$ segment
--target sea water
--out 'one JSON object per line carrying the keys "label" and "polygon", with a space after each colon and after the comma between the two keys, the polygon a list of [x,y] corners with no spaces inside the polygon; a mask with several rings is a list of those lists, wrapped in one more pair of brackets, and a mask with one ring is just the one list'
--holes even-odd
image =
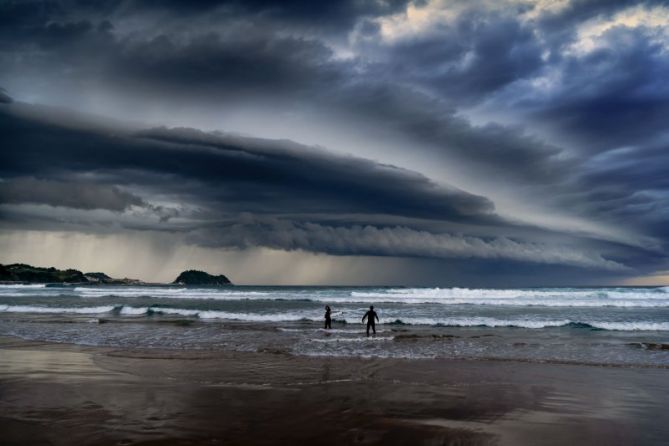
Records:
{"label": "sea water", "polygon": [[[230,349],[244,351],[268,351],[299,355],[419,358],[451,358],[550,361],[621,365],[669,366],[669,287],[477,289],[455,288],[267,287],[244,287],[206,288],[167,286],[86,286],[0,285],[0,335],[18,336],[27,339],[126,348],[207,349]],[[370,305],[374,305],[380,318],[375,336],[367,337],[361,319]],[[325,304],[332,307],[333,330],[322,329]]]}

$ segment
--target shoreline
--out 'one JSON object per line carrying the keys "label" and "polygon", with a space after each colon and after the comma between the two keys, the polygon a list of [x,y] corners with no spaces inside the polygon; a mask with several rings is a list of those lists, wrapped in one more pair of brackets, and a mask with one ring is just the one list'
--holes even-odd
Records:
{"label": "shoreline", "polygon": [[[187,359],[190,354],[197,356],[231,354],[249,355],[260,354],[280,355],[290,357],[319,360],[328,359],[346,361],[370,360],[422,362],[444,361],[449,362],[491,362],[546,365],[593,367],[608,368],[643,369],[658,369],[669,370],[668,364],[620,363],[576,361],[553,359],[537,359],[518,357],[518,358],[463,356],[453,358],[439,357],[416,357],[361,355],[340,356],[326,353],[320,354],[310,354],[296,353],[279,348],[261,348],[256,351],[230,350],[210,347],[193,349],[158,347],[145,346],[141,347],[131,347],[92,345],[32,339],[26,339],[19,336],[0,335],[0,350],[11,344],[8,340],[14,340],[24,346],[40,346],[72,348],[96,351],[94,352],[114,356],[118,350],[126,352],[123,356],[130,354],[129,352],[139,353],[141,352],[151,357],[150,353],[157,353],[162,357],[170,358],[170,353],[174,353],[175,358]],[[656,350],[666,350],[665,346],[669,344],[657,344],[663,347]],[[641,345],[634,345],[634,347],[652,349]],[[364,331],[360,330],[361,339],[364,339]],[[240,323],[241,326],[253,325],[246,323]]]}
{"label": "shoreline", "polygon": [[366,337],[363,324],[342,324],[331,330],[323,330],[320,323],[312,321],[258,321],[210,320],[178,315],[115,314],[103,318],[80,314],[40,313],[16,316],[12,313],[0,314],[0,336],[12,336],[29,341],[40,341],[91,347],[183,351],[208,351],[231,350],[243,352],[258,352],[283,353],[300,357],[353,359],[364,358],[378,358],[416,360],[447,360],[513,362],[536,364],[576,365],[618,368],[669,369],[667,361],[669,345],[663,332],[628,331],[622,332],[570,326],[551,327],[538,329],[519,327],[457,326],[451,327],[380,324],[378,336]]}
{"label": "shoreline", "polygon": [[3,444],[139,444],[143,445],[248,444],[437,444],[484,445],[592,443],[611,444],[663,444],[669,434],[669,372],[664,368],[620,367],[490,360],[303,357],[274,352],[198,351],[96,347],[26,341],[18,338],[0,337],[0,429],[3,433]]}

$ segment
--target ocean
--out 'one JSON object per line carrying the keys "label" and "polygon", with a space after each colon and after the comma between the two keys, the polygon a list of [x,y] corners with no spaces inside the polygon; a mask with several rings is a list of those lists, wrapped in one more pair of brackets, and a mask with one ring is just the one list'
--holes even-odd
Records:
{"label": "ocean", "polygon": [[[169,286],[82,286],[0,285],[0,334],[31,340],[123,348],[197,349],[228,349],[242,351],[266,351],[305,356],[486,359],[663,367],[669,366],[669,287],[478,289],[456,288],[328,287],[254,287],[204,288]],[[376,336],[367,337],[361,319],[370,305],[374,305],[380,318]],[[322,329],[325,304],[332,306],[333,330]]]}

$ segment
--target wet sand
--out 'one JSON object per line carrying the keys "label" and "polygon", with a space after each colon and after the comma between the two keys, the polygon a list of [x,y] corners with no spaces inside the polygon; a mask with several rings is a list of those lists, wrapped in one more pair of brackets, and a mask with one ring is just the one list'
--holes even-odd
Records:
{"label": "wet sand", "polygon": [[317,358],[297,357],[274,351],[257,352],[128,350],[30,342],[0,337],[0,444],[7,445],[206,445],[333,444],[436,445],[537,445],[592,444],[625,445],[666,444],[669,439],[669,370],[660,368],[634,368],[498,361],[417,360]]}

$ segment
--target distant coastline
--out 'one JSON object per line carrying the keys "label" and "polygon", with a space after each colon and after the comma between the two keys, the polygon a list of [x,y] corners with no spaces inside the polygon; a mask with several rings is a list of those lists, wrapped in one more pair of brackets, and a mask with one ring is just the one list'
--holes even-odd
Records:
{"label": "distant coastline", "polygon": [[[84,272],[74,269],[67,269],[61,270],[54,267],[40,267],[19,263],[4,265],[0,263],[0,284],[37,284],[92,285],[120,285],[135,286],[168,285],[164,283],[152,283],[130,278],[113,278],[102,272]],[[203,271],[195,270],[185,270],[170,284],[182,285],[215,286],[229,286],[234,284],[224,275],[213,275]]]}

